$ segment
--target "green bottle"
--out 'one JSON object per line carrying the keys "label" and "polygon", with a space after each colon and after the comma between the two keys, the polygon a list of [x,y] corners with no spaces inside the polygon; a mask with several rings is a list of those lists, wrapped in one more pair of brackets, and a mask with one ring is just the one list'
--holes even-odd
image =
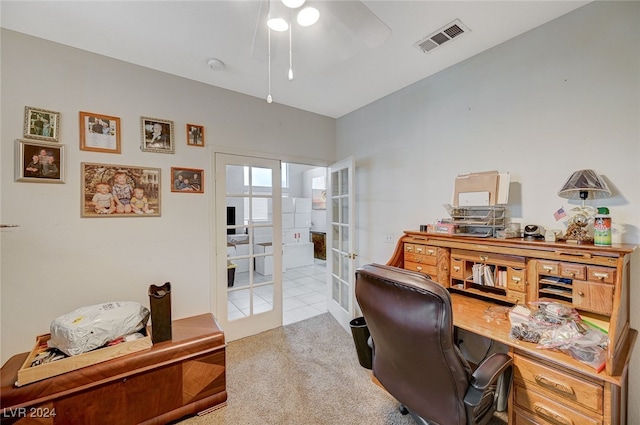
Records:
{"label": "green bottle", "polygon": [[612,246],[611,229],[611,218],[609,214],[609,209],[606,207],[597,207],[598,214],[594,217],[594,245],[599,246]]}

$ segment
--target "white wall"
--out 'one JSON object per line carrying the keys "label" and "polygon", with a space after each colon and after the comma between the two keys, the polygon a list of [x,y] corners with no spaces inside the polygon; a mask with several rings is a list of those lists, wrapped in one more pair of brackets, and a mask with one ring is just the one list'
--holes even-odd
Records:
{"label": "white wall", "polygon": [[[0,155],[1,223],[20,224],[19,228],[1,230],[1,327],[2,363],[14,354],[30,350],[36,335],[47,333],[52,319],[81,306],[122,299],[148,304],[147,290],[150,284],[172,283],[172,317],[177,318],[212,311],[210,261],[215,257],[210,242],[215,217],[212,198],[213,176],[211,146],[218,145],[238,150],[264,152],[289,158],[309,159],[306,163],[332,163],[335,159],[335,120],[199,83],[2,29],[1,36],[1,138]],[[158,218],[80,218],[80,166],[82,162],[160,167],[162,171],[162,216]],[[61,113],[60,142],[67,147],[67,181],[65,185],[14,182],[14,139],[22,138],[24,106],[53,110]],[[79,151],[79,110],[121,117],[122,155]],[[140,116],[173,120],[176,137],[176,155],[140,152]],[[205,194],[170,193],[170,170],[171,166],[204,169]],[[186,146],[186,122],[204,125],[207,148]]]}
{"label": "white wall", "polygon": [[[560,207],[570,208],[578,204],[558,197],[557,192],[573,170],[591,167],[604,176],[615,196],[595,203],[609,206],[616,229],[613,242],[640,244],[640,28],[640,2],[595,2],[415,84],[339,119],[337,129],[338,159],[353,155],[356,160],[358,247],[359,263],[386,262],[391,256],[395,244],[384,244],[384,234],[402,235],[403,230],[413,229],[447,215],[442,205],[450,202],[456,175],[463,172],[492,170],[509,171],[512,178],[511,211],[525,223],[535,223],[549,228],[558,227],[552,213]],[[640,424],[640,349],[637,343],[630,370],[629,424]],[[640,250],[635,251],[632,261],[632,327],[640,330]]]}

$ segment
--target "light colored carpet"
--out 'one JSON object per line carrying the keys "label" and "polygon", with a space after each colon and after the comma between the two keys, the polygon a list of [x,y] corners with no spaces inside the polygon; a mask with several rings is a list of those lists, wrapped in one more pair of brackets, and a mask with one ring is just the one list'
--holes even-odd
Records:
{"label": "light colored carpet", "polygon": [[[338,424],[369,425],[383,424],[412,425],[416,423],[408,416],[402,416],[398,410],[398,402],[371,381],[371,372],[360,366],[351,335],[340,326],[328,312],[312,318],[229,343],[227,349],[227,406],[205,415],[192,417],[179,422],[180,425],[328,425]],[[497,419],[489,425],[502,425],[506,422]]]}

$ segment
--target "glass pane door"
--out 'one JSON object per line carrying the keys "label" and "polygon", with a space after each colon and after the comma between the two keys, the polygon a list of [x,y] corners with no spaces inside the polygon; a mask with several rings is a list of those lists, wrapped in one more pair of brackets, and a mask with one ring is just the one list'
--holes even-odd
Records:
{"label": "glass pane door", "polygon": [[282,322],[282,278],[280,161],[233,155],[216,154],[216,179],[217,245],[217,311],[227,340],[237,339],[279,326]]}
{"label": "glass pane door", "polygon": [[347,159],[331,166],[329,171],[328,198],[328,217],[329,223],[327,268],[330,272],[327,279],[329,297],[328,302],[328,308],[331,313],[341,324],[345,329],[349,329],[349,323],[354,314],[354,287],[355,257],[353,229],[354,205],[353,159]]}

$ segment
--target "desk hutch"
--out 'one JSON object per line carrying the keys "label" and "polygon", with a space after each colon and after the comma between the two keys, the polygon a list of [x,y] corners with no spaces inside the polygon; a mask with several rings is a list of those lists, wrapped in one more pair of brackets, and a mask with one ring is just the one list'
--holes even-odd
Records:
{"label": "desk hutch", "polygon": [[[450,290],[452,295],[454,326],[500,342],[508,346],[514,362],[514,380],[509,401],[509,424],[576,425],[623,425],[627,424],[628,366],[637,331],[630,328],[630,255],[636,247],[631,245],[617,245],[606,247],[517,239],[479,238],[412,231],[405,231],[387,264],[424,273]],[[513,305],[548,300],[571,305],[583,316],[608,328],[609,343],[606,355],[606,366],[601,373],[561,352],[536,348],[536,344],[511,338],[508,320],[487,322],[484,315],[488,307],[498,304]],[[476,270],[485,268],[490,272],[489,283],[473,279],[474,265]]]}

